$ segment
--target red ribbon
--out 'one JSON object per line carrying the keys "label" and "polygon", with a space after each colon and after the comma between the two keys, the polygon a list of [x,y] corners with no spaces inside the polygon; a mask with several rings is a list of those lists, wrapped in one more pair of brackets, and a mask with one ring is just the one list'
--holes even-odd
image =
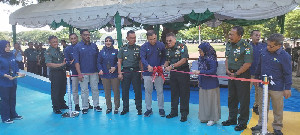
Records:
{"label": "red ribbon", "polygon": [[152,81],[153,83],[156,77],[157,76],[161,76],[165,82],[165,80],[163,72],[163,68],[161,66],[157,66],[156,68],[156,65],[153,69],[153,71],[152,75],[153,79]]}

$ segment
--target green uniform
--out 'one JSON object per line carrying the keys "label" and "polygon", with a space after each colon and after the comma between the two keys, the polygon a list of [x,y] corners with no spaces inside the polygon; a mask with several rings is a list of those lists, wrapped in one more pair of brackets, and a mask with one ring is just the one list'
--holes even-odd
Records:
{"label": "green uniform", "polygon": [[140,46],[136,45],[131,45],[125,44],[127,45],[122,46],[119,51],[117,55],[118,59],[122,59],[122,64],[123,70],[122,68],[123,76],[123,80],[121,81],[122,87],[123,112],[128,112],[129,110],[129,95],[130,83],[132,82],[133,87],[135,94],[135,102],[136,108],[140,113],[142,109],[142,100],[141,81],[141,74],[142,73],[136,72],[140,70],[139,64],[140,60]]}
{"label": "green uniform", "polygon": [[[180,112],[182,117],[186,117],[189,113],[189,106],[190,90],[189,83],[190,79],[190,75],[186,73],[183,73],[172,71],[170,73],[170,77],[171,97],[171,111],[170,116],[173,115],[178,115],[178,111],[179,97],[180,99]],[[171,65],[172,64],[176,63],[182,59],[183,58],[189,58],[187,46],[179,42],[175,42],[177,43],[172,48],[168,48],[166,52],[166,61],[169,61]],[[174,68],[179,71],[189,72],[189,67],[188,62],[187,60],[184,64],[178,67]]]}
{"label": "green uniform", "polygon": [[140,55],[140,46],[136,45],[131,45],[125,44],[127,45],[122,46],[119,51],[118,56],[117,54],[118,59],[122,59],[122,66],[125,67],[134,67],[138,68],[139,67]]}
{"label": "green uniform", "polygon": [[29,61],[37,61],[37,57],[39,54],[37,50],[32,48],[29,48],[24,51],[24,55],[26,56],[28,62]]}
{"label": "green uniform", "polygon": [[[63,63],[64,59],[64,55],[63,54],[60,50],[60,48],[58,48],[56,49],[50,46],[46,51],[45,54],[45,63],[55,63],[60,64],[58,63]],[[63,69],[64,71],[65,67],[66,66],[60,66],[62,67],[54,68],[50,68],[50,70]]]}
{"label": "green uniform", "polygon": [[[50,68],[50,71],[49,78],[51,82],[51,97],[53,110],[61,109],[65,106],[66,106],[64,98],[64,96],[66,92],[66,80],[65,65],[60,67],[54,68]],[[45,63],[57,63],[55,64],[63,63],[64,59],[64,55],[63,54],[58,47],[57,49],[56,49],[50,46],[46,51],[45,54]]]}
{"label": "green uniform", "polygon": [[36,49],[32,48],[29,48],[25,50],[24,53],[25,56],[27,60],[26,64],[27,62],[27,72],[29,72],[37,74],[38,70],[37,65],[37,61],[38,51],[37,53]]}
{"label": "green uniform", "polygon": [[[247,123],[249,119],[249,115],[250,93],[250,82],[246,81],[232,80],[228,80],[228,101],[229,115],[228,119],[233,121],[237,121],[237,116],[238,112],[240,114],[238,118],[238,124],[243,124],[247,125]],[[226,46],[226,56],[228,64],[228,68],[231,73],[234,73],[242,67],[244,63],[252,63],[253,59],[253,53],[252,46],[248,43],[242,39],[237,43],[236,44],[232,43],[228,43]],[[245,78],[250,79],[250,69],[247,69],[246,71],[235,77],[240,78]],[[237,108],[240,103],[240,109]]]}
{"label": "green uniform", "polygon": [[[168,48],[166,52],[166,61],[169,61],[171,65],[172,64],[173,64],[179,61],[183,58],[189,58],[187,46],[186,48],[186,45],[179,43],[181,42],[176,42],[175,46],[172,48]],[[179,69],[190,66],[188,65],[188,61],[185,61],[187,62],[179,67],[175,67],[175,69]]]}
{"label": "green uniform", "polygon": [[249,43],[242,39],[237,43],[236,44],[228,43],[227,42],[226,49],[226,54],[225,54],[227,59],[228,65],[228,69],[238,70],[244,63],[252,63],[253,59],[253,51],[252,47]]}

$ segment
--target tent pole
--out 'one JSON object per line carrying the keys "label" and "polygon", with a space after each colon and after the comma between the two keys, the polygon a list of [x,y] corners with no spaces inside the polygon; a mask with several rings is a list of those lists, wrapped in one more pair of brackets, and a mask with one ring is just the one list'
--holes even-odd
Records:
{"label": "tent pole", "polygon": [[159,33],[160,25],[158,24],[154,26],[154,32],[155,30],[157,37],[158,42],[159,40],[159,36],[160,38]]}
{"label": "tent pole", "polygon": [[119,49],[122,45],[122,40],[121,25],[121,18],[118,12],[115,14],[115,26],[117,31],[117,35],[118,47]]}
{"label": "tent pole", "polygon": [[69,29],[69,34],[74,33],[74,30],[72,26],[70,26]]}
{"label": "tent pole", "polygon": [[12,25],[13,36],[12,34],[13,38],[13,44],[17,43],[16,42],[16,25]]}
{"label": "tent pole", "polygon": [[284,34],[284,26],[285,18],[285,14],[277,17],[279,28],[280,26],[280,33],[283,34]]}

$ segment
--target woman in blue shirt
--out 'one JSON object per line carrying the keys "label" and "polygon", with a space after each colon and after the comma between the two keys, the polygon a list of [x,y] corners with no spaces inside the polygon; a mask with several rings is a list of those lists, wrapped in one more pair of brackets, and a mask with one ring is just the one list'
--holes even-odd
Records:
{"label": "woman in blue shirt", "polygon": [[[207,123],[208,127],[213,125],[221,118],[220,99],[220,94],[219,83],[218,78],[200,75],[199,76],[198,78],[199,82],[199,113],[198,117],[202,123]],[[212,46],[208,43],[207,42],[203,42],[198,46],[200,55],[198,61],[198,70],[194,71],[193,70],[194,74],[199,74],[216,75],[218,63],[217,60],[216,52]]]}
{"label": "woman in blue shirt", "polygon": [[109,36],[105,38],[105,45],[98,55],[97,64],[99,72],[99,74],[101,78],[105,92],[105,96],[106,102],[107,107],[106,114],[110,113],[112,111],[111,92],[111,87],[112,87],[114,95],[114,101],[115,107],[114,114],[118,114],[118,109],[120,106],[120,90],[119,88],[120,82],[118,78],[117,69],[117,63],[118,59],[117,58],[118,50],[113,48],[114,41],[111,36]]}
{"label": "woman in blue shirt", "polygon": [[1,115],[2,122],[7,123],[13,123],[13,120],[17,120],[22,119],[22,116],[20,116],[16,113],[15,109],[16,103],[16,95],[17,81],[14,76],[24,76],[24,74],[18,72],[19,70],[18,66],[16,62],[15,57],[10,51],[10,45],[8,41],[4,40],[0,40],[0,94],[1,100],[0,104],[1,112],[0,111]]}

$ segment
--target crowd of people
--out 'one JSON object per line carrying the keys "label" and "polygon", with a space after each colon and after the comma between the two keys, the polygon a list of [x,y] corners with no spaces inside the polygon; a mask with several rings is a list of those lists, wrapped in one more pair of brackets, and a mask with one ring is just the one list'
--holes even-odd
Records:
{"label": "crowd of people", "polygon": [[[105,37],[105,46],[99,51],[97,45],[90,41],[90,32],[86,29],[79,31],[82,41],[78,41],[78,37],[75,33],[69,34],[70,46],[64,45],[64,50],[60,51],[58,44],[58,38],[50,35],[49,40],[50,47],[46,50],[40,45],[35,45],[31,42],[28,43],[29,48],[23,52],[17,42],[14,46],[14,50],[10,54],[10,43],[1,39],[0,46],[0,72],[1,118],[4,123],[11,123],[17,119],[23,119],[15,112],[16,96],[16,89],[17,85],[15,76],[25,76],[17,71],[24,69],[22,56],[24,55],[25,61],[27,65],[27,71],[45,76],[47,71],[46,65],[50,70],[48,76],[51,81],[51,96],[53,112],[57,114],[62,114],[61,109],[68,109],[64,96],[66,92],[66,70],[72,71],[72,92],[76,111],[82,111],[82,114],[87,114],[90,108],[98,112],[102,111],[99,102],[99,94],[98,85],[100,77],[104,88],[106,103],[106,114],[113,112],[118,115],[120,104],[120,91],[119,86],[121,81],[123,108],[119,115],[124,115],[129,112],[129,91],[131,83],[135,94],[135,102],[137,115],[142,115],[142,97],[141,82],[143,77],[145,92],[145,98],[146,110],[143,115],[148,118],[153,114],[152,105],[152,99],[153,85],[157,92],[158,108],[158,112],[161,117],[173,118],[178,116],[178,106],[180,102],[181,123],[187,121],[189,110],[190,89],[189,86],[190,77],[188,73],[184,73],[190,71],[188,61],[189,56],[187,46],[177,41],[175,34],[171,33],[166,35],[166,45],[158,40],[155,31],[149,30],[146,34],[148,42],[144,43],[142,46],[136,45],[136,37],[135,32],[131,30],[127,32],[127,37],[128,43],[122,46],[119,50],[114,48],[114,40],[111,36]],[[251,79],[249,78],[261,79],[262,75],[272,76],[272,79],[276,85],[269,84],[269,100],[272,100],[272,106],[274,110],[274,119],[273,126],[275,134],[281,134],[283,115],[283,96],[288,99],[291,95],[292,73],[291,57],[287,52],[283,50],[283,41],[284,37],[280,34],[272,34],[268,39],[266,44],[260,42],[260,30],[253,30],[250,35],[252,40],[250,43],[243,39],[244,30],[241,26],[236,26],[231,29],[229,36],[230,41],[226,45],[225,60],[226,74],[231,77]],[[218,78],[207,76],[203,76],[198,74],[216,75],[218,65],[216,52],[212,46],[207,42],[203,42],[198,46],[199,50],[198,69],[192,73],[198,75],[199,93],[199,113],[198,117],[201,122],[211,126],[220,120],[221,116],[219,83]],[[229,115],[227,120],[220,123],[224,126],[236,125],[234,129],[238,131],[246,129],[249,120],[250,90],[253,84],[247,81],[235,80],[228,80],[228,103]],[[255,99],[253,110],[260,118],[257,125],[250,129],[254,131],[261,130],[262,113],[262,88],[255,82]],[[170,72],[171,100],[171,112],[165,116],[163,88],[164,80],[163,72],[165,71]],[[78,85],[81,87],[81,109],[79,104]],[[92,92],[92,107],[89,102],[89,85]],[[111,88],[114,94],[114,109],[112,111]],[[66,44],[66,40],[61,40],[61,44]]]}

